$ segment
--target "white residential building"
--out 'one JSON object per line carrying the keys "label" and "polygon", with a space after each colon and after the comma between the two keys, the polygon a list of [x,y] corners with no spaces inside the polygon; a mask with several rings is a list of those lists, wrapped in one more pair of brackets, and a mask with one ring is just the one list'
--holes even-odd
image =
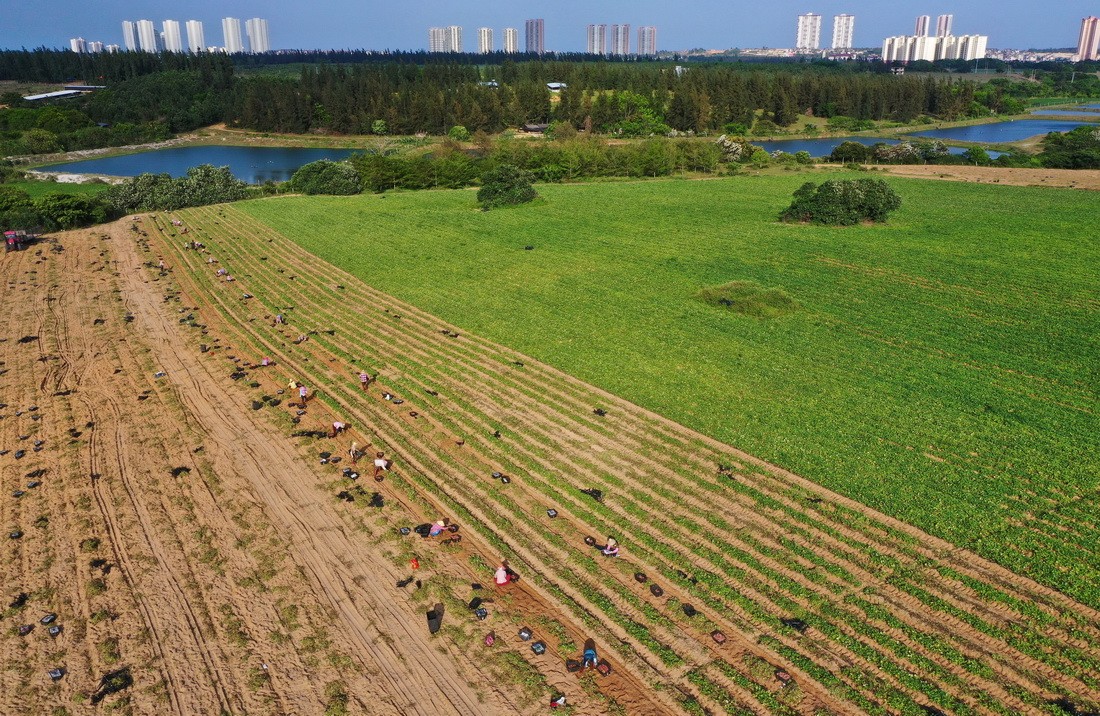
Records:
{"label": "white residential building", "polygon": [[930,16],[926,15],[916,17],[914,36],[925,36],[929,35],[930,20],[931,20]]}
{"label": "white residential building", "polygon": [[447,51],[452,52],[459,53],[463,52],[462,30],[461,26],[453,25],[446,28],[448,47]]}
{"label": "white residential building", "polygon": [[197,20],[188,20],[186,23],[186,29],[188,40],[188,48],[191,53],[197,54],[204,51],[206,47],[204,36],[203,23]]}
{"label": "white residential building", "polygon": [[504,28],[503,33],[503,51],[507,53],[519,53],[519,32],[518,28]]}
{"label": "white residential building", "polygon": [[607,55],[607,24],[588,24],[586,31],[586,51],[589,54],[602,55]]}
{"label": "white residential building", "polygon": [[937,37],[943,37],[952,35],[953,18],[953,14],[942,14],[937,17],[936,34]]}
{"label": "white residential building", "polygon": [[162,31],[164,39],[163,45],[164,51],[175,52],[183,52],[183,45],[181,37],[179,22],[174,20],[164,20],[162,24]]}
{"label": "white residential building", "polygon": [[882,57],[884,62],[909,62],[922,60],[929,61],[952,59],[974,60],[986,57],[988,37],[983,35],[947,36],[937,37],[920,35],[888,37],[883,41]]}
{"label": "white residential building", "polygon": [[104,51],[104,43],[100,41],[95,41],[87,43],[87,48],[88,52],[95,53],[100,53]]}
{"label": "white residential building", "polygon": [[139,45],[135,23],[131,21],[122,21],[123,45],[127,51],[138,51]]}
{"label": "white residential building", "polygon": [[816,50],[820,48],[820,40],[821,16],[814,13],[809,13],[798,16],[796,50]]}
{"label": "white residential building", "polygon": [[262,18],[253,18],[246,21],[246,33],[249,40],[249,51],[253,54],[265,53],[270,51],[270,46],[267,20]]}
{"label": "white residential building", "polygon": [[477,30],[478,36],[478,54],[487,54],[494,51],[494,40],[492,28],[482,27]]}
{"label": "white residential building", "polygon": [[610,49],[610,54],[618,56],[626,56],[630,54],[630,24],[614,24],[611,26]]}
{"label": "white residential building", "polygon": [[77,53],[83,53],[87,52],[87,47],[84,38],[70,38],[70,47],[72,52]]}
{"label": "white residential building", "polygon": [[525,52],[540,55],[545,54],[545,24],[544,19],[540,18],[530,19],[525,21]]}
{"label": "white residential building", "polygon": [[850,14],[839,14],[834,17],[831,48],[835,50],[850,49],[853,47],[853,40],[855,16]]}
{"label": "white residential building", "polygon": [[159,51],[159,35],[156,30],[153,22],[149,20],[139,20],[135,23],[138,45],[139,49],[142,51],[155,53]]}
{"label": "white residential building", "polygon": [[656,39],[657,29],[655,26],[643,26],[638,28],[638,42],[637,51],[640,56],[653,56],[657,54],[657,43]]}
{"label": "white residential building", "polygon": [[222,26],[224,42],[224,49],[226,53],[231,54],[242,53],[244,50],[241,31],[240,20],[236,18],[227,17],[222,19]]}
{"label": "white residential building", "polygon": [[1077,52],[1078,61],[1084,61],[1100,59],[1100,17],[1091,16],[1082,19]]}
{"label": "white residential building", "polygon": [[120,46],[117,44],[108,44],[104,46],[104,50],[109,53],[116,53],[120,51]]}
{"label": "white residential building", "polygon": [[429,52],[462,52],[462,28],[459,26],[448,26],[446,27],[435,27],[429,28]]}

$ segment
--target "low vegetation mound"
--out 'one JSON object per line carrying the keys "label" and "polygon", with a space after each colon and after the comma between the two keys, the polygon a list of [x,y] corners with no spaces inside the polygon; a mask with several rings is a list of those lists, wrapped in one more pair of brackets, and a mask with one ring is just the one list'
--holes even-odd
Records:
{"label": "low vegetation mound", "polygon": [[852,179],[848,180],[828,180],[819,185],[809,181],[795,191],[791,205],[779,215],[780,220],[786,222],[798,222],[837,226],[852,225],[865,221],[884,223],[890,212],[901,207],[901,197],[882,179]]}
{"label": "low vegetation mound", "polygon": [[291,180],[291,187],[296,191],[309,195],[323,194],[330,195],[351,195],[361,193],[360,173],[349,162],[337,162],[323,159],[303,165],[295,172]]}
{"label": "low vegetation mound", "polygon": [[482,178],[482,185],[477,194],[477,200],[484,209],[527,203],[539,196],[532,186],[533,178],[531,174],[512,165],[503,164],[486,172]]}
{"label": "low vegetation mound", "polygon": [[801,308],[799,303],[781,288],[767,288],[753,281],[733,281],[718,286],[706,287],[697,292],[696,297],[705,303],[745,315],[761,318],[773,318],[793,312]]}

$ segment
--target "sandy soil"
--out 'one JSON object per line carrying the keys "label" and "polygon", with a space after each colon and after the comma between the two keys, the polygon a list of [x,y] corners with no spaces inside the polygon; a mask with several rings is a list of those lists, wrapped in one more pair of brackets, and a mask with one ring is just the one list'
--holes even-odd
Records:
{"label": "sandy soil", "polygon": [[[1040,713],[1034,704],[1063,695],[1095,696],[1071,662],[1100,638],[1100,613],[957,548],[395,300],[318,261],[229,205],[181,212],[188,236],[161,214],[54,237],[0,261],[8,308],[1,314],[0,523],[20,536],[4,540],[0,627],[0,714],[93,713],[109,707],[134,714],[314,714],[343,705],[353,714],[544,714],[550,694],[566,693],[575,714],[681,714],[686,697],[712,712],[768,713],[768,700],[783,700],[791,714],[863,714],[837,684],[873,701],[889,688],[925,704],[928,698],[900,674],[914,673],[980,714],[989,699],[1016,713]],[[824,605],[890,637],[909,657],[883,652],[847,622],[799,634],[778,620]],[[395,461],[383,483],[342,477],[350,441]],[[589,637],[615,668],[610,678],[570,675],[564,664]],[[399,535],[397,527],[464,514],[458,543]],[[622,537],[624,556],[595,562],[582,538],[614,529]],[[505,556],[525,578],[501,591],[491,586],[492,565]],[[305,380],[315,397],[300,408],[290,404],[287,379]],[[1039,634],[1052,651],[1042,662],[1017,647]],[[548,649],[538,657],[515,634],[529,624]],[[829,685],[788,656],[803,653],[837,680]],[[438,603],[445,609],[442,631],[430,636],[424,613]],[[938,461],[974,461],[927,446],[904,446]],[[854,611],[854,597],[886,610],[889,620]],[[608,617],[612,610],[644,628],[650,643]],[[484,598],[489,618],[478,622],[466,605],[472,597]],[[379,380],[364,392],[355,374],[369,366]],[[335,418],[351,425],[347,435],[322,437]],[[682,664],[667,666],[652,642],[674,650]],[[52,612],[63,631],[52,637],[38,620]],[[103,694],[100,680],[114,672],[120,692]],[[578,487],[600,488],[607,497],[598,507]],[[692,619],[678,608],[688,602],[706,606]],[[777,668],[792,675],[794,688],[775,681]],[[929,598],[921,600],[904,587],[911,578]],[[290,326],[271,325],[276,310],[288,314]],[[968,672],[952,652],[986,668]],[[189,238],[205,242],[203,252],[182,248]],[[695,688],[701,675],[723,695]],[[495,470],[513,476],[507,485],[488,477]],[[238,279],[227,283],[216,270],[228,267]],[[878,658],[898,663],[901,672],[884,670]],[[721,646],[710,637],[716,628],[729,637]],[[639,537],[660,534],[660,549]],[[929,647],[932,634],[951,650]]]}
{"label": "sandy soil", "polygon": [[1075,170],[1012,168],[943,165],[875,165],[873,169],[895,175],[930,179],[1024,186],[1058,187],[1091,190],[1100,190],[1100,170]]}

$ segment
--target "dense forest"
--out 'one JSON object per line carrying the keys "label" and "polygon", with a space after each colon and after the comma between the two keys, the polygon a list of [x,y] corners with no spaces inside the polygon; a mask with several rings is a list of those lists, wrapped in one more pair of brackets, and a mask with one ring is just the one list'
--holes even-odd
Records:
{"label": "dense forest", "polygon": [[[532,122],[622,137],[641,137],[683,133],[763,136],[800,128],[808,117],[830,118],[835,129],[865,129],[873,122],[951,120],[1021,112],[1032,97],[1100,96],[1100,82],[1095,73],[1075,72],[1071,66],[1035,66],[1015,76],[976,82],[957,72],[894,76],[883,63],[813,61],[784,63],[609,61],[582,56],[496,56],[446,55],[346,51],[250,56],[127,53],[94,55],[50,50],[0,51],[0,79],[41,82],[71,80],[106,84],[106,89],[46,106],[24,102],[15,92],[0,97],[0,157],[153,141],[217,122],[260,131],[349,134],[444,135],[457,126],[470,133],[493,133]],[[563,83],[564,89],[551,92],[546,83]]]}

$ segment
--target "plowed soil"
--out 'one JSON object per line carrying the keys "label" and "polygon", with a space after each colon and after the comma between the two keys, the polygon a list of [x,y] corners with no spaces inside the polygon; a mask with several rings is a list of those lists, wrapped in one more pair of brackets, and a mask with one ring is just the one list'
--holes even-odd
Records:
{"label": "plowed soil", "polygon": [[931,179],[989,184],[998,184],[1018,186],[1033,186],[1071,188],[1095,191],[1100,190],[1100,170],[1042,169],[964,166],[954,165],[876,165],[875,169],[895,175]]}
{"label": "plowed soil", "polygon": [[[0,509],[5,535],[0,652],[0,713],[220,713],[534,714],[544,712],[551,695],[565,694],[575,713],[1045,713],[1056,700],[1077,709],[1096,707],[1100,615],[1079,603],[873,511],[385,296],[317,260],[231,207],[209,207],[173,215],[141,216],[89,231],[56,235],[0,262],[7,299],[1,330]],[[590,637],[613,669],[611,676],[571,675],[564,666]],[[372,480],[367,458],[348,476],[350,442],[393,461],[382,482]],[[398,530],[445,516],[460,530],[427,540]],[[617,534],[624,548],[619,558],[603,558],[583,542]],[[505,557],[524,578],[502,589],[492,586],[492,570]],[[539,656],[516,633],[524,625],[548,648]],[[289,380],[303,381],[311,398],[298,407]],[[430,635],[425,612],[443,611],[442,630]],[[324,438],[335,419],[350,425],[345,435]],[[356,377],[362,368],[379,374],[366,391]],[[467,604],[477,596],[489,613],[481,622]]]}

